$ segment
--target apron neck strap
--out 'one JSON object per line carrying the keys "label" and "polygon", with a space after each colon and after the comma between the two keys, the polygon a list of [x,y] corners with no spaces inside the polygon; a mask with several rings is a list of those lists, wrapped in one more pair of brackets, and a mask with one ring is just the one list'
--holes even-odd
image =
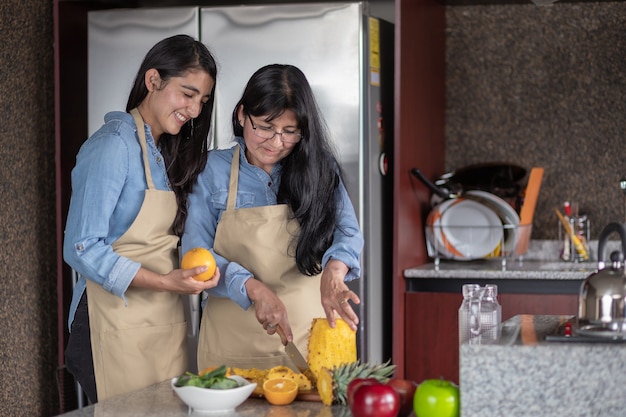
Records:
{"label": "apron neck strap", "polygon": [[234,150],[233,159],[232,159],[230,175],[228,196],[227,203],[227,210],[234,210],[236,206],[236,199],[238,184],[239,163],[240,157],[240,145],[237,145]]}
{"label": "apron neck strap", "polygon": [[153,184],[151,173],[148,156],[144,123],[142,118],[137,108],[133,108],[130,112],[134,119],[137,129],[138,134],[143,156],[144,165],[146,181],[147,181],[148,189],[155,189],[154,182]]}

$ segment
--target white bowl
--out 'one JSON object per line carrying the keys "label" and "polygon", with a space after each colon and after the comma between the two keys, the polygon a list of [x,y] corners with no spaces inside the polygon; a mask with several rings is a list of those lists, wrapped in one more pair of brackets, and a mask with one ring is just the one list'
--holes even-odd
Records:
{"label": "white bowl", "polygon": [[193,411],[201,413],[218,412],[224,412],[232,410],[241,404],[248,398],[258,384],[249,382],[249,381],[237,375],[227,377],[237,381],[241,386],[235,388],[219,390],[190,386],[175,387],[178,378],[176,377],[171,380],[171,384],[173,389],[182,401],[190,407]]}

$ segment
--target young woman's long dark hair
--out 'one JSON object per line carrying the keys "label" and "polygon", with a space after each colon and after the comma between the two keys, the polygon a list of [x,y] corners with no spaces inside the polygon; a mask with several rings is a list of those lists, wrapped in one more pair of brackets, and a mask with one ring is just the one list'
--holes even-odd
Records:
{"label": "young woman's long dark hair", "polygon": [[[215,85],[208,101],[204,104],[198,117],[187,122],[176,136],[165,133],[159,138],[159,146],[165,162],[169,179],[176,196],[178,207],[176,218],[173,225],[174,233],[181,236],[187,213],[187,197],[199,173],[204,169],[207,159],[207,143],[214,103]],[[147,53],[139,69],[129,96],[126,108],[127,113],[138,106],[144,100],[148,93],[144,80],[145,73],[153,67],[157,70],[163,82],[168,82],[170,78],[185,76],[188,71],[206,71],[215,81],[217,76],[217,67],[214,58],[204,44],[186,35],[176,35],[159,41]]]}
{"label": "young woman's long dark hair", "polygon": [[243,136],[243,130],[236,113],[242,104],[245,113],[258,117],[263,116],[268,122],[279,116],[286,110],[293,111],[302,134],[302,138],[287,157],[282,161],[281,183],[278,194],[278,202],[288,204],[300,226],[295,255],[298,268],[305,275],[317,275],[322,271],[321,264],[322,256],[332,243],[337,221],[336,217],[337,209],[336,192],[342,176],[341,170],[330,144],[329,135],[311,88],[304,74],[295,66],[274,64],[263,67],[253,74],[233,112],[232,122],[235,136]]}

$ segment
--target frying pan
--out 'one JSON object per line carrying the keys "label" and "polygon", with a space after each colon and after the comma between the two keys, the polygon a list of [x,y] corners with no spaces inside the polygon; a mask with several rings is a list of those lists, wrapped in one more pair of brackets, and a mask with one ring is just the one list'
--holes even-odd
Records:
{"label": "frying pan", "polygon": [[412,168],[411,173],[431,190],[434,194],[432,204],[434,205],[442,200],[460,197],[466,190],[479,190],[491,193],[507,201],[519,212],[521,201],[521,193],[523,189],[521,182],[527,173],[526,169],[517,165],[498,162],[489,162],[467,166],[445,174],[433,183],[417,168]]}

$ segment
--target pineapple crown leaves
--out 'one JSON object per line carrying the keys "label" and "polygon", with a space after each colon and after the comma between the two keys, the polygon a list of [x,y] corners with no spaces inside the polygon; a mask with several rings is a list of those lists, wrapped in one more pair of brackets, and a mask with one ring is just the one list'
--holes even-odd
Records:
{"label": "pineapple crown leaves", "polygon": [[373,378],[383,383],[387,382],[396,370],[396,366],[390,363],[390,359],[383,363],[375,363],[371,362],[361,363],[358,361],[341,365],[336,367],[332,370],[335,387],[335,401],[340,404],[347,404],[347,389],[348,385],[353,379],[360,378]]}

